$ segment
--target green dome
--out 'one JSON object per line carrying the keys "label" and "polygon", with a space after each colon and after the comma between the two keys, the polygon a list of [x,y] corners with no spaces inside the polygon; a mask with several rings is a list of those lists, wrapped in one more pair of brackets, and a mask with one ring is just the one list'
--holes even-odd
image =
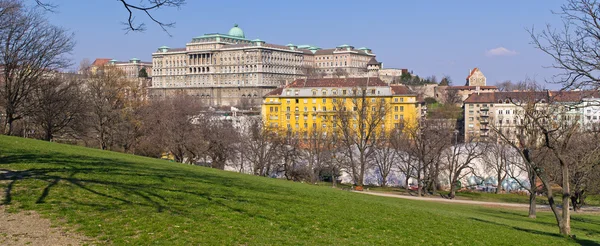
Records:
{"label": "green dome", "polygon": [[229,30],[228,35],[231,36],[241,38],[245,38],[245,36],[243,30],[241,28],[240,29],[236,23],[234,26],[234,27]]}

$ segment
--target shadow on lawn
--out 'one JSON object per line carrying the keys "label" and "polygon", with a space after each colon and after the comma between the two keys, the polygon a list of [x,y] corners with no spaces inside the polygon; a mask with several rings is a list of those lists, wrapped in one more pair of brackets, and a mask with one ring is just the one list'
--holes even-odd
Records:
{"label": "shadow on lawn", "polygon": [[[509,225],[492,221],[482,219],[473,217],[469,219],[479,222],[491,224],[506,227],[510,227],[514,229],[519,231],[523,231],[528,233],[554,237],[558,238],[562,238],[564,239],[565,237],[557,233],[553,233],[536,230],[529,229],[516,226]],[[581,245],[598,246],[600,245],[600,244],[594,241],[589,240],[585,239],[576,238],[574,239],[570,239],[568,240],[572,240]]]}
{"label": "shadow on lawn", "polygon": [[[13,193],[19,182],[27,180],[36,180],[46,182],[41,193],[34,203],[39,204],[45,203],[52,189],[64,184],[83,190],[94,196],[103,197],[99,200],[111,200],[119,205],[131,205],[153,207],[157,213],[166,211],[176,214],[187,214],[193,212],[184,206],[173,206],[181,197],[190,196],[201,199],[228,209],[234,212],[244,214],[250,217],[268,218],[235,206],[235,203],[244,203],[250,200],[254,203],[264,207],[271,207],[266,196],[279,195],[277,199],[285,200],[286,189],[282,186],[276,190],[272,189],[266,189],[259,184],[248,182],[239,178],[227,177],[223,175],[215,175],[208,172],[192,172],[187,169],[170,168],[166,166],[162,169],[156,165],[143,165],[114,159],[95,157],[66,155],[58,153],[46,154],[18,153],[12,153],[0,158],[0,181],[8,181],[4,195],[3,206],[13,203]],[[73,197],[63,199],[79,205],[92,207],[99,210],[111,209],[114,204],[98,204]],[[5,168],[6,164],[32,164],[39,167],[16,171]],[[257,193],[244,196],[234,194],[230,189],[241,188]],[[301,202],[287,197],[295,203]],[[198,187],[204,187],[204,189],[194,189]],[[234,205],[226,204],[233,201]]]}
{"label": "shadow on lawn", "polygon": [[[548,222],[542,221],[538,219],[534,219],[528,218],[524,212],[522,213],[511,211],[500,210],[492,212],[483,210],[480,210],[476,212],[486,216],[496,217],[494,218],[513,220],[528,223],[540,224],[553,227],[557,226],[555,222]],[[583,223],[588,223],[594,225],[598,225],[600,223],[596,223],[593,219],[586,219],[575,217],[572,214],[571,220],[576,222]],[[572,228],[592,234],[600,234],[600,230],[596,230],[587,228],[580,226],[575,226],[571,224]]]}

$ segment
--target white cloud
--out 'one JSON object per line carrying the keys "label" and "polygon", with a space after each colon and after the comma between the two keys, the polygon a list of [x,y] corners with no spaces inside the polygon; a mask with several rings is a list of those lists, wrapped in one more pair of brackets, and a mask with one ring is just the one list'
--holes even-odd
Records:
{"label": "white cloud", "polygon": [[513,50],[510,50],[504,47],[498,47],[496,48],[495,48],[488,50],[485,52],[486,56],[513,56],[518,54],[519,53]]}

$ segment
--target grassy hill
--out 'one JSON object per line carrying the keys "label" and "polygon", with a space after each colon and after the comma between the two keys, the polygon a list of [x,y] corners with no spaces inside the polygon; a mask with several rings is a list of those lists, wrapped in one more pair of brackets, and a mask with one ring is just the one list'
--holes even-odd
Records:
{"label": "grassy hill", "polygon": [[35,210],[60,225],[71,228],[108,243],[123,245],[167,244],[172,245],[280,245],[284,244],[303,245],[402,245],[413,244],[436,245],[483,245],[487,244],[530,245],[600,244],[600,216],[574,215],[572,225],[578,241],[560,237],[550,213],[540,213],[537,220],[527,219],[526,211],[451,204],[443,204],[372,196],[324,187],[240,174],[105,151],[12,137],[0,136],[0,170],[12,170],[0,177],[1,188],[7,191],[2,201],[12,210]]}

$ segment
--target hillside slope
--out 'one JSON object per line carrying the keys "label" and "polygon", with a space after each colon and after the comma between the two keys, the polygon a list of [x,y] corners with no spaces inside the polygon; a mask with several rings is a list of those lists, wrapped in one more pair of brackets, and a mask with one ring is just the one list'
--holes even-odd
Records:
{"label": "hillside slope", "polygon": [[112,244],[127,245],[165,244],[174,245],[280,245],[285,244],[326,245],[377,245],[436,244],[473,245],[502,244],[539,245],[596,244],[600,242],[600,216],[575,215],[572,223],[578,242],[560,237],[550,214],[541,212],[537,221],[526,218],[526,211],[422,202],[372,196],[305,184],[222,171],[106,151],[12,137],[0,136],[0,169],[7,171],[0,178],[1,188],[7,190],[2,202],[10,209],[35,210],[57,223]]}

